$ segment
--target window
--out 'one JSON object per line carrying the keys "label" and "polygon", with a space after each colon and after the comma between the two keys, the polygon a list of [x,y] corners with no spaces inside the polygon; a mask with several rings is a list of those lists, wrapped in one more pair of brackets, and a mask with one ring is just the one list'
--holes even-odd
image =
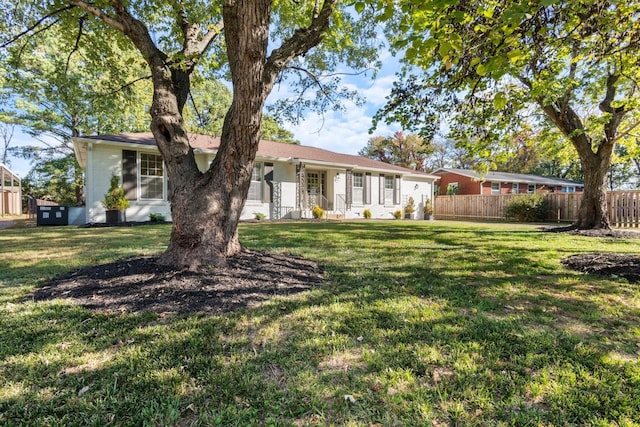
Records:
{"label": "window", "polygon": [[527,193],[533,193],[535,192],[535,188],[536,188],[535,184],[528,184],[527,189]]}
{"label": "window", "polygon": [[254,163],[249,191],[248,190],[247,200],[258,201],[262,201],[262,186],[263,174],[262,169],[263,163]]}
{"label": "window", "polygon": [[164,197],[164,181],[163,164],[161,156],[153,154],[144,153],[140,153],[140,182],[141,188],[140,198],[143,199],[162,200]]}
{"label": "window", "polygon": [[512,186],[512,191],[514,194],[518,194],[519,192],[519,184],[517,183],[513,183]]}
{"label": "window", "polygon": [[353,203],[359,205],[364,204],[364,177],[362,173],[353,173],[353,186],[352,184],[353,192],[352,198]]}
{"label": "window", "polygon": [[385,174],[384,179],[384,183],[385,197],[384,201],[386,205],[392,205],[394,202],[394,176],[386,176]]}
{"label": "window", "polygon": [[575,191],[575,187],[571,186],[562,186],[561,191],[567,193],[574,193]]}
{"label": "window", "polygon": [[491,185],[491,194],[500,194],[500,183],[498,182],[492,182]]}

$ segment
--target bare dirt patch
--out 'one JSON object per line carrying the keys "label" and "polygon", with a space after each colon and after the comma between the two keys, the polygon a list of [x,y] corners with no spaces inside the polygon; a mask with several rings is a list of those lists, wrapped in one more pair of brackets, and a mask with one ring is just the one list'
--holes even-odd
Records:
{"label": "bare dirt patch", "polygon": [[626,278],[630,282],[635,283],[640,282],[640,256],[609,253],[589,253],[587,254],[576,254],[563,259],[562,262],[566,267],[577,271],[607,276],[614,276]]}
{"label": "bare dirt patch", "polygon": [[229,260],[229,267],[222,269],[177,270],[158,264],[156,257],[131,257],[107,264],[88,267],[59,277],[46,283],[29,297],[39,301],[64,298],[89,309],[107,312],[152,312],[182,314],[200,312],[213,314],[228,312],[244,307],[256,306],[275,297],[290,295],[308,290],[321,285],[323,281],[323,270],[318,264],[312,261],[290,255],[265,253],[254,251],[246,251]]}

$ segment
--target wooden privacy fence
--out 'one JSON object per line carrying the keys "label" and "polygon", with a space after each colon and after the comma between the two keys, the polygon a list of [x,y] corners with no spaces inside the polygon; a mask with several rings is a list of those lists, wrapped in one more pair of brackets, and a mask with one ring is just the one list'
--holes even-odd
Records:
{"label": "wooden privacy fence", "polygon": [[[434,203],[436,219],[472,219],[505,220],[504,209],[514,198],[522,196],[522,194],[507,194],[505,195],[475,195],[437,196]],[[640,227],[640,190],[633,191],[611,191],[607,193],[608,211],[611,225],[618,227]],[[548,193],[543,195],[550,207],[547,220],[558,222],[576,222],[582,197],[582,193]]]}

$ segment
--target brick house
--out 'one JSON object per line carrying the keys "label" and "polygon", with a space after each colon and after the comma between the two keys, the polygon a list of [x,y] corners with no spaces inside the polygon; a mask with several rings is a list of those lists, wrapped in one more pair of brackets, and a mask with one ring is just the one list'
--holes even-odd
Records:
{"label": "brick house", "polygon": [[572,193],[582,192],[584,187],[583,183],[566,179],[524,174],[497,172],[489,172],[481,174],[473,170],[446,168],[439,168],[431,174],[441,177],[438,185],[440,194],[473,195],[545,193],[554,192]]}

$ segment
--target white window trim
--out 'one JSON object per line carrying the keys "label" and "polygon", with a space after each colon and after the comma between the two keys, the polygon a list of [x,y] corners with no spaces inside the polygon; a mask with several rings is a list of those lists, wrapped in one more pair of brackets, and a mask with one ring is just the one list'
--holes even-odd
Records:
{"label": "white window trim", "polygon": [[[395,176],[393,175],[385,175],[384,178],[384,193],[385,191],[384,206],[387,207],[393,207],[395,206],[394,202],[395,184]],[[392,185],[391,189],[387,188],[387,181],[390,180],[392,184]],[[390,195],[391,195],[389,198],[389,191],[391,191]]]}
{"label": "white window trim", "polygon": [[[501,194],[501,183],[499,182],[491,182],[491,194],[495,195],[496,194]],[[494,184],[496,184],[498,188],[496,189],[498,190],[494,190]]]}
{"label": "white window trim", "polygon": [[[365,172],[353,172],[352,181],[352,206],[363,207],[365,206],[364,200],[365,198]],[[355,190],[356,188],[360,189],[362,192],[360,200],[355,200]],[[355,176],[358,175],[361,177],[362,186],[358,187],[355,185],[356,181]]]}
{"label": "white window trim", "polygon": [[[536,191],[536,184],[532,184],[530,183],[528,184],[527,185],[527,194],[534,194]],[[530,190],[530,187],[533,187],[533,190]]]}
{"label": "white window trim", "polygon": [[[247,195],[246,203],[249,203],[253,205],[258,204],[262,204],[263,196],[262,191],[263,193],[264,170],[264,162],[255,162],[253,168],[259,167],[259,176],[262,178],[258,181],[251,179],[250,185],[254,183],[259,183],[259,193],[258,198],[249,198],[249,192]],[[252,171],[252,179],[253,177],[253,169]]]}
{"label": "white window trim", "polygon": [[[158,153],[141,151],[137,151],[137,157],[136,161],[137,165],[137,179],[136,192],[137,200],[141,202],[154,202],[167,201],[167,186],[166,165],[163,159],[162,162],[162,170],[163,174],[162,177],[162,198],[142,198],[142,167],[141,156],[142,154],[158,156],[162,159],[162,156]],[[146,174],[145,177],[149,177]]]}

